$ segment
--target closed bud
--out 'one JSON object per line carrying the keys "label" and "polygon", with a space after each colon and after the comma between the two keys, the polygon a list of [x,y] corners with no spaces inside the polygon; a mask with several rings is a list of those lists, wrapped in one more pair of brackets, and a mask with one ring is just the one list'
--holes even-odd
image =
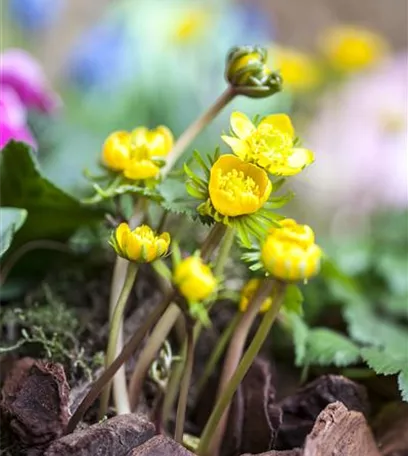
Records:
{"label": "closed bud", "polygon": [[166,254],[168,250],[170,242],[170,234],[165,232],[157,236],[150,227],[146,225],[141,225],[132,231],[127,223],[121,223],[111,235],[110,243],[118,255],[130,261],[141,263],[151,262]]}
{"label": "closed bud", "polygon": [[245,95],[252,98],[263,98],[274,94],[282,90],[282,81],[279,74],[270,70],[266,65],[267,51],[263,48],[256,46],[244,46],[232,48],[227,57],[226,68],[226,79],[235,90],[239,94]]}
{"label": "closed bud", "polygon": [[204,264],[200,257],[192,256],[185,259],[178,264],[175,270],[173,280],[182,295],[189,301],[193,302],[205,300],[207,298],[216,290],[217,285],[217,281],[208,265]]}

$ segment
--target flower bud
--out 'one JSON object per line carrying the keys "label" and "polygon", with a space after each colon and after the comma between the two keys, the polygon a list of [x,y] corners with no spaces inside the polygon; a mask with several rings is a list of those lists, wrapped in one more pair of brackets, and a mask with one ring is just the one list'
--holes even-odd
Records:
{"label": "flower bud", "polygon": [[204,263],[200,257],[192,256],[181,261],[176,267],[174,274],[173,280],[180,292],[187,300],[192,302],[204,300],[210,296],[215,290],[217,286],[217,282],[210,268]]}
{"label": "flower bud", "polygon": [[159,235],[155,235],[151,228],[146,225],[141,225],[132,231],[127,223],[121,223],[112,234],[110,239],[110,243],[118,255],[130,261],[144,263],[153,261],[167,253],[170,242],[170,235],[166,232]]}
{"label": "flower bud", "polygon": [[[239,310],[242,312],[246,312],[248,305],[259,286],[262,280],[255,278],[249,280],[243,288],[241,292],[241,296],[239,304]],[[272,304],[273,299],[273,295],[264,300],[259,310],[260,313],[264,313],[267,312]]]}
{"label": "flower bud", "polygon": [[278,73],[273,72],[267,67],[266,63],[267,53],[265,49],[257,46],[244,46],[232,48],[227,57],[225,76],[227,80],[236,91],[237,93],[254,98],[260,98],[269,96],[279,92],[282,88],[282,81]]}
{"label": "flower bud", "polygon": [[308,279],[315,275],[319,272],[322,253],[321,249],[314,243],[314,234],[312,229],[306,225],[300,225],[291,219],[286,219],[280,222],[281,227],[270,230],[261,250],[261,259],[266,270],[272,275],[278,279],[286,281],[295,281]]}

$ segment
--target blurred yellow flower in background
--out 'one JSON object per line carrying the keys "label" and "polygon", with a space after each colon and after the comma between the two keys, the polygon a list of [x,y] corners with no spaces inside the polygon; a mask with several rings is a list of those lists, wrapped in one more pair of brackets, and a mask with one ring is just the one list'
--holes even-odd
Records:
{"label": "blurred yellow flower in background", "polygon": [[170,243],[170,235],[166,232],[157,236],[150,227],[146,225],[141,225],[132,231],[127,223],[121,223],[112,234],[110,239],[110,243],[118,255],[130,261],[137,262],[151,262],[167,253]]}
{"label": "blurred yellow flower in background", "polygon": [[[261,282],[260,279],[255,278],[249,280],[242,289],[241,294],[239,305],[239,311],[244,312],[248,309],[248,305],[254,294],[258,288]],[[264,313],[268,311],[273,301],[274,293],[273,291],[271,296],[265,299],[260,308],[259,312]]]}
{"label": "blurred yellow flower in background", "polygon": [[284,86],[296,92],[308,91],[316,87],[320,82],[322,78],[321,71],[317,62],[311,55],[297,50],[293,48],[289,48],[277,46],[272,48],[268,54],[270,57],[270,65],[279,70],[282,77]]}
{"label": "blurred yellow flower in background", "polygon": [[299,147],[295,147],[295,132],[290,118],[285,114],[274,114],[266,117],[256,126],[243,114],[239,112],[233,112],[230,120],[231,132],[234,136],[222,136],[222,139],[231,147],[233,151],[240,159],[256,164],[270,173],[276,175],[288,176],[297,174],[314,161],[314,155],[310,150]]}
{"label": "blurred yellow flower in background", "polygon": [[346,73],[360,71],[377,63],[386,55],[388,47],[387,43],[382,36],[364,28],[348,25],[340,25],[340,26],[329,28],[322,35],[319,43],[321,51],[333,68]]}
{"label": "blurred yellow flower in background", "polygon": [[202,37],[207,29],[210,25],[210,13],[207,9],[201,8],[197,8],[195,9],[191,9],[187,11],[183,11],[177,19],[172,37],[174,41],[181,43],[189,43]]}
{"label": "blurred yellow flower in background", "polygon": [[215,210],[223,215],[233,217],[253,213],[260,209],[268,199],[272,190],[272,184],[266,172],[262,169],[255,165],[248,163],[233,155],[229,154],[220,157],[213,165],[210,172],[209,189],[209,194],[211,202]]}
{"label": "blurred yellow flower in background", "polygon": [[173,279],[181,294],[189,301],[201,301],[207,298],[216,290],[217,284],[216,279],[208,265],[204,264],[201,258],[196,256],[192,256],[183,260],[176,266]]}
{"label": "blurred yellow flower in background", "polygon": [[271,228],[261,250],[261,260],[266,270],[272,275],[280,280],[291,281],[296,281],[311,278],[319,272],[322,253],[321,249],[315,244],[314,232],[309,226],[297,224],[293,219],[286,219],[280,222],[280,228]]}

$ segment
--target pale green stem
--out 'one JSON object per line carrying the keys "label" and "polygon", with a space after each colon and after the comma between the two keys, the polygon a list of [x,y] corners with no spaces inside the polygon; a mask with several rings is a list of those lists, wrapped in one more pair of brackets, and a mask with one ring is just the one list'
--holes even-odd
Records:
{"label": "pale green stem", "polygon": [[[219,397],[202,434],[197,452],[198,456],[218,456],[220,444],[225,431],[225,422],[224,426],[220,423],[224,416],[238,387],[248,371],[270,331],[271,327],[279,312],[284,296],[286,285],[280,282],[275,282],[278,288],[276,296],[270,309],[266,312],[258,329],[252,341],[237,368],[231,377],[225,389]],[[265,285],[264,292],[265,290],[264,298],[270,295],[271,289]]]}
{"label": "pale green stem", "polygon": [[91,405],[94,403],[106,384],[110,381],[120,368],[132,355],[137,349],[144,338],[149,331],[158,321],[170,303],[175,297],[175,293],[173,291],[164,298],[163,302],[152,311],[143,322],[137,331],[134,333],[110,366],[105,370],[99,378],[94,381],[89,391],[76,410],[70,419],[65,431],[64,435],[71,433],[75,428]]}
{"label": "pale green stem", "polygon": [[208,380],[214,371],[221,357],[225,351],[225,349],[235,329],[239,322],[242,317],[243,313],[237,312],[234,317],[229,324],[224,330],[217,342],[206,364],[197,386],[197,398],[201,395],[202,391]]}
{"label": "pale green stem", "polygon": [[162,176],[166,176],[187,148],[194,140],[197,136],[218,114],[231,100],[235,97],[236,93],[230,85],[206,112],[189,126],[178,139],[169,155],[167,156],[166,163],[161,172]]}
{"label": "pale green stem", "polygon": [[180,361],[175,364],[172,370],[168,384],[166,390],[162,411],[162,421],[164,428],[168,420],[172,411],[176,396],[180,386],[180,382],[183,372],[186,360],[187,350],[187,344],[186,339],[181,347],[180,354]]}
{"label": "pale green stem", "polygon": [[[190,384],[193,367],[194,357],[194,350],[193,327],[187,327],[187,352],[184,370],[181,382],[179,398],[176,417],[175,438],[176,442],[182,444],[183,438],[185,419],[187,407],[188,395]],[[186,322],[187,326],[190,323]]]}
{"label": "pale green stem", "polygon": [[227,227],[226,231],[219,250],[215,264],[214,271],[215,276],[218,278],[223,275],[224,269],[230,253],[231,249],[233,245],[235,234],[235,230],[231,227]]}
{"label": "pale green stem", "polygon": [[180,308],[176,304],[172,303],[166,310],[150,335],[148,340],[139,357],[129,383],[129,398],[131,406],[131,410],[134,410],[137,404],[146,374],[150,366],[154,360],[158,352],[163,344],[181,312]]}
{"label": "pale green stem", "polygon": [[[108,343],[105,361],[105,367],[108,368],[115,358],[117,354],[117,345],[119,334],[120,336],[123,320],[123,316],[127,301],[135,281],[136,275],[137,275],[138,265],[130,262],[127,266],[126,276],[123,287],[117,301],[110,323]],[[103,391],[100,403],[99,415],[99,419],[101,419],[106,415],[109,402],[111,382],[109,382],[105,387]],[[127,389],[121,390],[126,396],[125,402],[128,409]],[[119,413],[124,413],[121,411],[116,411]]]}

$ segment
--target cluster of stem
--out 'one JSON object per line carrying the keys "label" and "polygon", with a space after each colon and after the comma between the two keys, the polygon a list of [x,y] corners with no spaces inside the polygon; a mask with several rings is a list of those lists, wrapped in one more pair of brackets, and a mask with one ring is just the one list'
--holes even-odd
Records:
{"label": "cluster of stem", "polygon": [[[89,392],[73,415],[66,429],[66,434],[73,431],[88,409],[102,392],[98,418],[102,418],[107,413],[112,383],[114,403],[118,414],[130,412],[136,408],[145,377],[160,348],[177,322],[184,316],[185,336],[181,351],[181,361],[177,363],[172,371],[161,408],[162,414],[159,420],[165,426],[179,391],[174,439],[182,444],[188,396],[193,365],[195,345],[202,330],[202,324],[191,319],[179,304],[180,297],[172,286],[168,286],[162,303],[154,309],[136,333],[123,346],[123,317],[126,303],[133,287],[137,272],[137,266],[117,257],[112,280],[110,303],[110,329],[105,364],[105,371],[93,384]],[[225,330],[208,361],[198,386],[199,394],[228,346],[223,370],[219,386],[216,404],[201,437],[197,453],[202,456],[218,455],[220,444],[225,428],[229,407],[232,397],[262,345],[279,310],[283,297],[284,285],[280,283],[275,284],[270,280],[264,280],[253,297],[246,313],[238,312]],[[178,139],[162,171],[163,176],[168,173],[181,155],[199,133],[238,93],[233,87],[229,86],[212,107],[189,127]],[[234,231],[222,224],[216,223],[210,231],[201,248],[200,254],[204,261],[208,262],[215,250],[219,247],[214,272],[219,279],[222,275],[235,237]],[[273,285],[278,287],[278,293],[274,303],[264,317],[256,335],[242,357],[247,336],[262,303],[271,293]],[[138,359],[127,388],[126,382],[124,364],[135,352],[144,338],[151,331],[150,336]],[[136,225],[142,220],[143,214],[138,204],[129,224]],[[157,267],[156,271],[162,271],[163,267]],[[165,216],[159,224],[165,223]]]}

